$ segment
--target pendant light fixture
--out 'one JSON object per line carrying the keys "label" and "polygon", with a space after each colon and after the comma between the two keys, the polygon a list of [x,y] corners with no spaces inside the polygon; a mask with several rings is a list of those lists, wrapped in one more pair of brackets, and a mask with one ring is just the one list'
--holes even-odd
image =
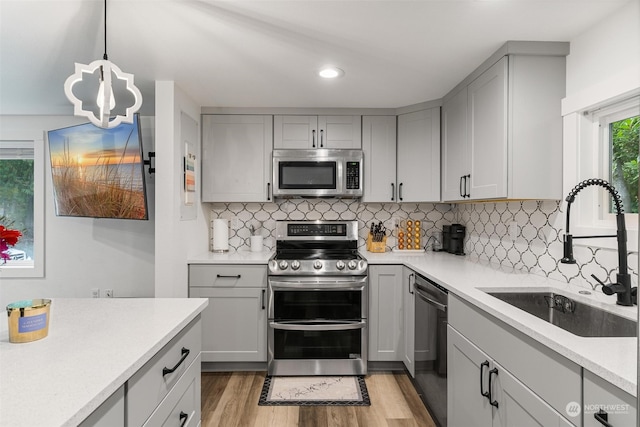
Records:
{"label": "pendant light fixture", "polygon": [[[133,74],[122,72],[120,68],[107,59],[107,1],[104,0],[104,42],[105,46],[103,59],[94,61],[87,65],[75,62],[75,72],[65,80],[64,89],[66,97],[74,104],[74,115],[86,117],[95,125],[102,128],[113,128],[122,123],[133,123],[134,114],[138,111],[142,104],[142,96],[140,91],[134,84],[134,78]],[[83,73],[92,74],[99,70],[99,88],[96,97],[96,101],[99,111],[99,117],[91,110],[83,110],[83,101],[76,97],[73,92],[73,86],[83,80]],[[132,93],[134,100],[133,105],[126,108],[126,115],[115,115],[112,120],[111,113],[116,105],[112,82],[112,76],[126,82],[126,90]]]}

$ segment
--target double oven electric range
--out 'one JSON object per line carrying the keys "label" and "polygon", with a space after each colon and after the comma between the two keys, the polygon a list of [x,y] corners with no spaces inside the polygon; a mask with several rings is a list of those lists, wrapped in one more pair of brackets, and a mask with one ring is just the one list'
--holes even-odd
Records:
{"label": "double oven electric range", "polygon": [[268,265],[268,375],[365,375],[367,371],[367,338],[368,292],[367,262],[357,253],[358,221],[279,221],[276,225],[276,251]]}

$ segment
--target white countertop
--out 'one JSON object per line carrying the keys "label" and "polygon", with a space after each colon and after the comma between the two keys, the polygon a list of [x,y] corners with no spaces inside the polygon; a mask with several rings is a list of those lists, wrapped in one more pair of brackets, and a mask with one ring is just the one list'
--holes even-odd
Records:
{"label": "white countertop", "polygon": [[[609,338],[581,337],[568,332],[485,293],[484,290],[504,288],[516,288],[521,291],[530,288],[549,290],[560,293],[571,298],[637,321],[638,307],[624,307],[616,305],[616,298],[602,293],[599,288],[590,295],[578,294],[584,288],[536,275],[496,266],[491,264],[445,253],[436,253],[430,252],[421,256],[389,254],[395,261],[399,261],[426,277],[435,281],[463,299],[471,303],[539,342],[632,395],[637,396],[637,338]],[[370,264],[378,264],[389,263],[383,254],[375,254],[365,253]]]}
{"label": "white countertop", "polygon": [[7,330],[0,335],[0,426],[76,426],[88,416],[206,307],[208,300],[199,298],[115,298],[111,299],[52,299],[48,336],[40,340],[19,344],[9,343]]}
{"label": "white countertop", "polygon": [[231,251],[224,253],[205,252],[189,258],[188,263],[191,264],[266,264],[274,252],[273,251],[265,250],[261,252],[252,252],[248,250],[241,250],[237,251],[231,250]]}
{"label": "white countertop", "polygon": [[[553,350],[634,396],[637,392],[637,338],[590,338],[580,337],[563,330],[485,293],[483,289],[516,287],[519,291],[528,288],[547,289],[559,292],[573,299],[593,305],[637,321],[637,307],[622,307],[615,304],[615,296],[605,296],[599,288],[590,295],[584,295],[577,293],[586,289],[559,281],[480,261],[471,260],[466,256],[457,256],[442,252],[438,253],[431,252],[406,254],[391,252],[381,254],[362,251],[361,255],[371,264],[402,264],[435,281],[455,294]],[[241,251],[224,254],[207,253],[192,259],[189,263],[232,264],[266,264],[273,252],[254,253]]]}

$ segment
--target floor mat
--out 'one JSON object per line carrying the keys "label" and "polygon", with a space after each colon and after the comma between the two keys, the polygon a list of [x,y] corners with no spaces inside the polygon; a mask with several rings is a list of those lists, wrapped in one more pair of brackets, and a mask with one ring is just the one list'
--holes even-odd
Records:
{"label": "floor mat", "polygon": [[363,376],[319,376],[297,377],[276,377],[266,376],[258,405],[277,405],[288,406],[319,405],[370,406],[370,401],[365,382]]}

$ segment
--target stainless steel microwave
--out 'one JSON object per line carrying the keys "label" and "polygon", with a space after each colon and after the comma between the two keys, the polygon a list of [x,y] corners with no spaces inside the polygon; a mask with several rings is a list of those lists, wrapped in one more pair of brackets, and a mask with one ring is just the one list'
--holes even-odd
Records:
{"label": "stainless steel microwave", "polygon": [[363,196],[363,150],[343,149],[281,149],[273,151],[273,197],[315,197],[358,198]]}

